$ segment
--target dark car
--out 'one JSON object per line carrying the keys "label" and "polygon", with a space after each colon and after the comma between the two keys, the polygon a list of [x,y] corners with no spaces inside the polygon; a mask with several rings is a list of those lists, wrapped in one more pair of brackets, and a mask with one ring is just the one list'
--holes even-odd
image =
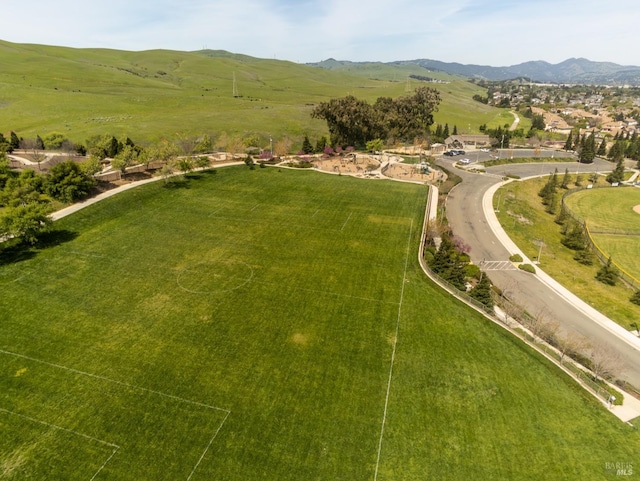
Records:
{"label": "dark car", "polygon": [[443,155],[449,156],[453,156],[457,155],[456,152],[457,151],[445,151]]}

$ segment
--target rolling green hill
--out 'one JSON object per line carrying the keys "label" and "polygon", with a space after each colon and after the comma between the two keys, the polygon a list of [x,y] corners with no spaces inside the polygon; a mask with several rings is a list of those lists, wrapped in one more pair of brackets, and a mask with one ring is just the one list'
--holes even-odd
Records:
{"label": "rolling green hill", "polygon": [[[386,66],[383,72],[367,66],[359,70],[333,71],[284,61],[260,59],[222,51],[207,50],[192,52],[157,50],[137,52],[102,49],[84,49],[0,42],[0,133],[14,131],[24,138],[59,131],[75,142],[84,142],[89,136],[97,134],[127,135],[138,143],[152,142],[162,137],[208,134],[215,138],[222,132],[245,137],[258,134],[262,139],[288,137],[297,145],[305,134],[313,138],[327,133],[324,122],[310,118],[310,110],[319,102],[350,94],[372,102],[380,96],[398,97],[423,83],[416,80],[407,81],[407,66]],[[479,104],[471,99],[474,93],[484,93],[481,89],[458,77],[439,75],[449,83],[425,85],[440,89],[443,101],[435,118],[441,124],[458,125],[461,131],[474,130],[481,124],[501,124],[499,116],[502,111]],[[234,97],[234,77],[237,96]]]}

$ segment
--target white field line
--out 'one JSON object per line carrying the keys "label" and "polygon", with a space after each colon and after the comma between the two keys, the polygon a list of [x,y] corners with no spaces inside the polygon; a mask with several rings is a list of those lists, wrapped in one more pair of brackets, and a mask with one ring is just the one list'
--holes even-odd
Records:
{"label": "white field line", "polygon": [[219,432],[226,421],[231,411],[228,411],[217,429],[203,452],[187,478],[186,481],[190,481],[193,475],[197,469],[216,438]]}
{"label": "white field line", "polygon": [[406,281],[406,277],[408,266],[410,251],[410,245],[412,234],[413,222],[412,220],[408,239],[404,270],[402,279],[402,283],[394,336],[393,345],[388,378],[383,415],[381,425],[376,464],[374,475],[374,481],[377,481],[382,448],[383,439],[386,422],[393,371],[398,338],[400,321]]}
{"label": "white field line", "polygon": [[351,212],[346,220],[342,226],[340,230],[340,231],[344,231],[343,230],[350,219],[353,213],[354,212]]}
{"label": "white field line", "polygon": [[10,415],[13,415],[34,423],[43,425],[60,431],[65,432],[90,440],[106,446],[112,448],[112,452],[105,461],[93,475],[89,481],[93,481],[109,462],[120,448],[118,445],[84,434],[77,431],[62,427],[28,416],[1,408],[0,411]]}
{"label": "white field line", "polygon": [[[195,465],[186,481],[189,481],[198,467],[222,428],[231,412],[230,410],[187,399],[174,395],[130,384],[98,375],[82,371],[20,354],[0,349],[0,354],[3,354],[27,360],[44,365],[74,373],[83,376],[111,383],[131,389],[157,395],[169,399],[183,403],[225,413],[224,417]],[[101,471],[107,463],[115,454],[115,451],[100,469]],[[91,437],[80,433],[75,433],[90,439],[100,440]],[[119,449],[115,444],[113,446]],[[102,441],[104,444],[108,444]]]}
{"label": "white field line", "polygon": [[108,378],[104,376],[94,374],[57,364],[45,361],[28,356],[0,349],[0,353],[24,359],[41,364],[75,373],[76,374],[104,381],[132,389],[154,394],[163,397],[184,403],[219,411],[227,413],[231,413],[229,410],[217,407],[196,401],[189,400],[178,396],[130,384],[120,381]]}

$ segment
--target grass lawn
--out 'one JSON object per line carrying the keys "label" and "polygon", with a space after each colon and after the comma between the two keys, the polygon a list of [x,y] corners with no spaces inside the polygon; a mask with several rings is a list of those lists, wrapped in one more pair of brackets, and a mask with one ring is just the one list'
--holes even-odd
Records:
{"label": "grass lawn", "polygon": [[[497,215],[506,232],[531,260],[538,256],[540,239],[544,242],[541,255],[541,268],[564,286],[598,310],[627,329],[631,328],[630,324],[640,319],[640,307],[628,301],[634,291],[620,283],[614,287],[603,284],[594,278],[601,265],[594,259],[593,266],[585,266],[572,259],[576,253],[561,244],[561,227],[554,222],[555,215],[546,213],[538,193],[548,179],[540,178],[521,182],[511,182],[500,189],[494,199],[495,207],[501,198],[500,211]],[[588,196],[592,193],[614,192],[608,189],[593,189],[568,196],[567,200],[570,206],[574,205],[573,197],[577,195]],[[605,212],[604,217],[614,218],[611,213],[606,214],[607,209],[611,209],[612,203],[600,204],[600,209]],[[635,193],[629,189],[618,189],[616,195]],[[627,256],[632,257],[637,248],[633,251],[629,251]]]}
{"label": "grass lawn", "polygon": [[424,186],[268,168],[249,170],[243,166],[190,176],[187,180],[169,185],[160,182],[125,192],[56,222],[57,233],[47,247],[24,252],[3,250],[0,266],[0,433],[0,469],[4,479],[127,480],[317,480],[604,479],[609,473],[608,463],[635,461],[640,444],[638,430],[620,422],[549,363],[478,314],[455,301],[425,278],[415,258],[427,192]]}
{"label": "grass lawn", "polygon": [[[640,190],[635,188],[604,189],[587,190],[574,193],[566,198],[566,204],[576,215],[587,220],[593,240],[606,256],[611,256],[615,264],[633,278],[640,279],[640,215],[632,209],[640,203]],[[640,281],[636,284],[640,287]]]}

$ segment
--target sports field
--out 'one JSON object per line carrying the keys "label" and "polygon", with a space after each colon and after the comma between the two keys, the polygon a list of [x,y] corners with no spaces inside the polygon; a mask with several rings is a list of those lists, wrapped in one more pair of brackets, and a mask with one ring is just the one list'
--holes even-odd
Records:
{"label": "sports field", "polygon": [[125,192],[56,222],[58,232],[44,249],[28,251],[2,251],[0,270],[0,478],[11,480],[245,480],[603,479],[609,475],[610,463],[636,461],[640,445],[638,430],[620,422],[551,365],[478,314],[453,300],[424,278],[416,258],[427,190],[422,186],[268,168],[249,170],[243,166],[199,174],[168,186],[161,182]]}
{"label": "sports field", "polygon": [[586,221],[593,239],[597,246],[630,276],[640,280],[640,207],[633,209],[640,204],[640,189],[627,187],[629,188],[610,188],[579,191],[566,197],[566,202],[570,210]]}

